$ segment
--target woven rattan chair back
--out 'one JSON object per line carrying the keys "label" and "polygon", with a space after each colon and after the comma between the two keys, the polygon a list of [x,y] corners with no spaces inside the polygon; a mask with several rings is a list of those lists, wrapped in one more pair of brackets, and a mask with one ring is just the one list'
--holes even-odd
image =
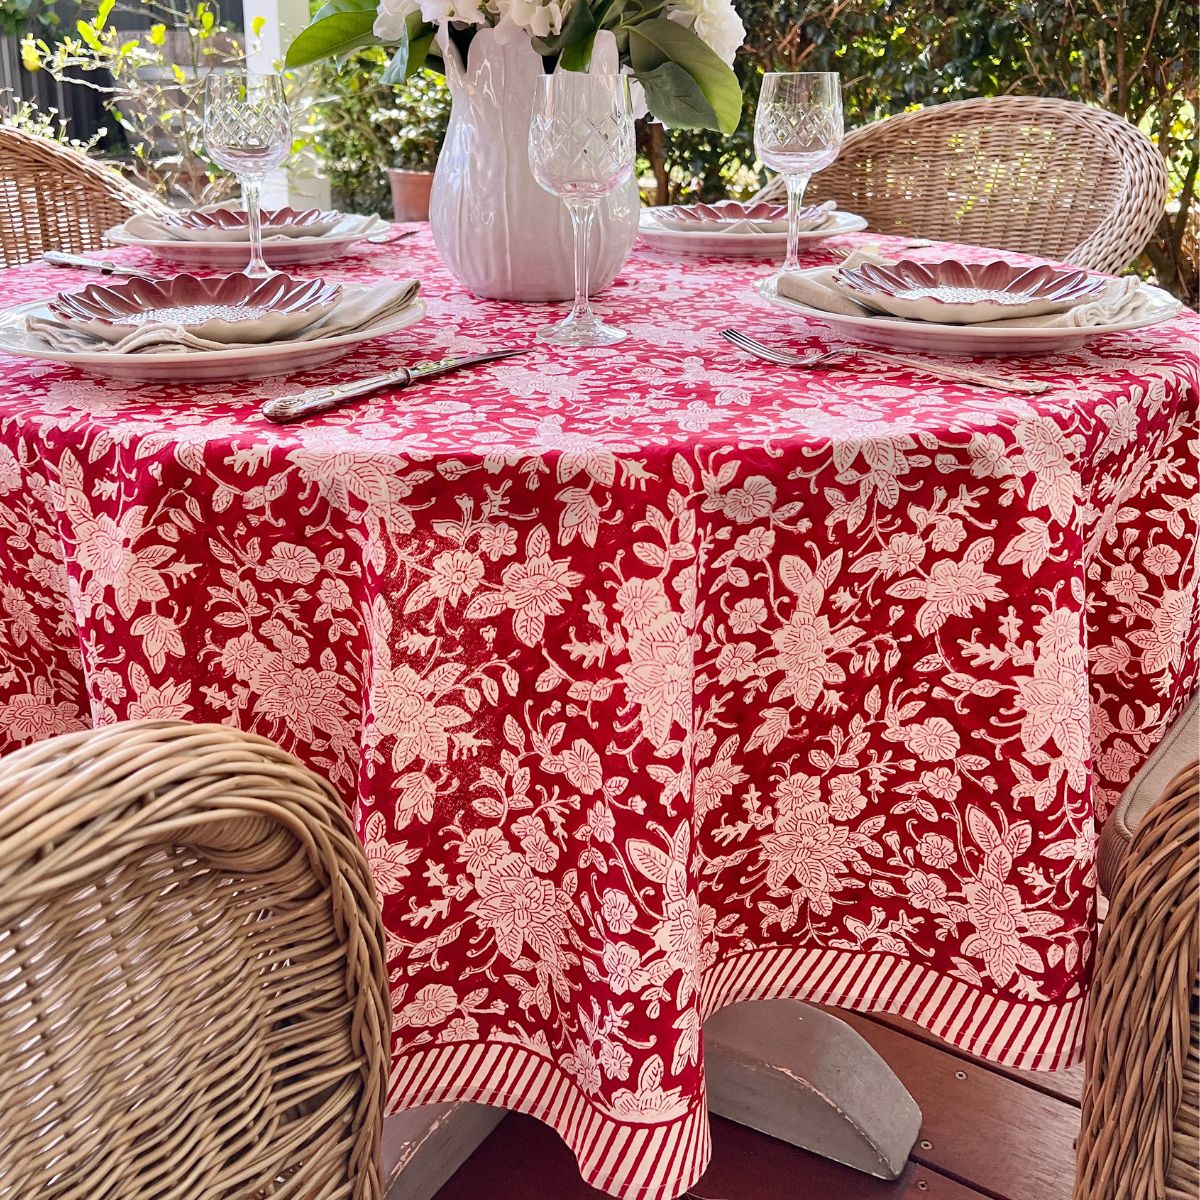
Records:
{"label": "woven rattan chair back", "polygon": [[35,260],[46,250],[77,252],[100,248],[104,231],[135,213],[158,210],[164,207],[151,194],[123,179],[113,170],[89,159],[85,154],[43,138],[0,125],[0,269]]}
{"label": "woven rattan chair back", "polygon": [[[813,178],[805,200],[835,200],[840,207],[864,216],[873,232],[943,240],[1029,253],[1109,272],[1121,271],[1141,254],[1163,214],[1167,183],[1165,165],[1152,143],[1135,126],[1110,113],[1073,102],[1026,97],[1002,97],[951,102],[888,118],[849,132],[836,163]],[[782,196],[782,180],[774,180],[759,195]]]}
{"label": "woven rattan chair back", "polygon": [[382,927],[365,859],[333,789],[270,742],[223,727],[143,720],[52,738],[0,759],[0,1192],[4,1200],[381,1200],[380,1138],[390,1025]]}
{"label": "woven rattan chair back", "polygon": [[1176,777],[1135,832],[1101,932],[1086,1042],[1086,1066],[1075,1200],[1194,1200],[1200,1193],[1200,1168],[1197,1161],[1200,1120],[1200,765],[1194,764]]}

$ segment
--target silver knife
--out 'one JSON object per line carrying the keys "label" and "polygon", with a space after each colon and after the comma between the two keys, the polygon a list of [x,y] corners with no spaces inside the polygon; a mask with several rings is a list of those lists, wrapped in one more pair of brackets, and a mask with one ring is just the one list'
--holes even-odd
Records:
{"label": "silver knife", "polygon": [[108,260],[98,260],[57,251],[47,251],[42,254],[42,260],[54,266],[86,269],[107,275],[116,275],[147,279],[153,278],[144,272],[133,268],[122,266]]}
{"label": "silver knife", "polygon": [[450,357],[364,378],[350,383],[324,388],[316,388],[266,401],[261,407],[262,415],[274,423],[285,424],[302,420],[385,388],[402,389],[420,381],[464,368],[531,352],[535,346],[503,349],[466,357]]}

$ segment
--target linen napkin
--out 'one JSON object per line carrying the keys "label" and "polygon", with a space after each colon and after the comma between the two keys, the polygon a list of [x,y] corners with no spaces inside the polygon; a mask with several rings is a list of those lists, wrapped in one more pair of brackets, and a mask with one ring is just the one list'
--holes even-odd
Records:
{"label": "linen napkin", "polygon": [[[119,229],[127,237],[148,241],[181,241],[205,243],[214,241],[203,229],[185,229],[165,224],[161,219],[149,214],[138,214],[127,219]],[[365,216],[348,215],[323,237],[365,237],[390,230],[391,226],[375,215]],[[309,232],[299,228],[290,232],[265,232],[264,244],[289,242],[298,237],[314,236]],[[210,212],[232,205],[211,205],[201,211]]]}
{"label": "linen napkin", "polygon": [[419,281],[411,280],[379,286],[346,285],[337,306],[321,320],[285,340],[263,343],[229,343],[200,338],[176,325],[154,325],[141,327],[114,344],[92,338],[52,317],[29,316],[26,322],[27,331],[48,348],[59,352],[133,354],[148,352],[165,353],[186,353],[190,351],[214,351],[276,345],[280,347],[331,338],[361,331],[389,321],[414,302],[419,292]]}
{"label": "linen napkin", "polygon": [[[1031,317],[1008,318],[972,324],[971,328],[1078,328],[1112,324],[1137,318],[1150,301],[1136,276],[1110,280],[1097,296],[1064,312]],[[817,309],[844,316],[880,317],[890,320],[903,319],[877,312],[857,303],[831,284],[837,270],[858,266],[865,262],[886,264],[891,261],[876,253],[874,247],[863,247],[850,254],[839,266],[782,275],[776,288],[780,295]]]}
{"label": "linen napkin", "polygon": [[1111,280],[1092,300],[1079,304],[1065,312],[1041,316],[1001,319],[986,323],[989,328],[1077,328],[1112,324],[1134,319],[1141,315],[1151,298],[1135,275]]}
{"label": "linen napkin", "polygon": [[778,279],[777,290],[780,295],[821,310],[847,316],[871,316],[876,314],[856,302],[834,287],[831,281],[839,269],[856,267],[865,263],[885,265],[889,262],[873,245],[864,245],[855,249],[840,263],[835,266],[810,271],[785,273]]}

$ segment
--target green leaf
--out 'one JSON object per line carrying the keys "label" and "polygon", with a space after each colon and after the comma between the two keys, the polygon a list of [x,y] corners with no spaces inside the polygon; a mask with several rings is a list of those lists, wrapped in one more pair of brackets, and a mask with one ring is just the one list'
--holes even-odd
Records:
{"label": "green leaf", "polygon": [[105,27],[107,20],[115,5],[115,0],[100,0],[94,24],[97,31],[102,31]]}
{"label": "green leaf", "polygon": [[166,26],[163,24],[155,24],[151,26],[148,35],[148,39],[153,46],[161,47],[165,44],[166,32]]}
{"label": "green leaf", "polygon": [[403,83],[421,69],[427,59],[434,40],[435,28],[424,22],[419,12],[413,12],[406,19],[406,33],[382,76],[382,83],[393,85]]}
{"label": "green leaf", "polygon": [[327,0],[313,15],[310,25],[336,13],[351,12],[376,12],[377,5],[368,0]]}
{"label": "green leaf", "polygon": [[718,124],[717,115],[695,79],[678,63],[666,62],[650,71],[639,73],[637,77],[643,86],[649,111],[657,118],[670,127],[686,129],[715,129]]}
{"label": "green leaf", "polygon": [[266,18],[260,15],[253,18],[252,25],[252,32],[255,37],[260,37],[267,23]]}
{"label": "green leaf", "polygon": [[103,45],[92,26],[81,19],[76,21],[76,28],[83,41],[93,50],[102,53],[104,49]]}
{"label": "green leaf", "polygon": [[289,68],[301,67],[323,59],[345,54],[375,42],[373,28],[376,14],[373,7],[368,11],[339,11],[314,21],[297,35],[289,47],[285,59],[285,65]]}
{"label": "green leaf", "polygon": [[[647,76],[655,76],[651,85],[657,91],[661,102],[673,109],[678,107],[681,116],[690,113],[683,128],[713,128],[729,135],[735,131],[740,120],[742,105],[741,91],[735,73],[693,31],[674,21],[656,18],[628,27],[630,57],[636,76],[646,86]],[[675,64],[692,80],[711,108],[713,117],[708,124],[695,124],[697,106],[693,98],[687,101],[687,91],[675,72],[653,74],[666,64]],[[657,110],[647,87],[647,101],[653,114],[669,124],[678,124],[675,118]]]}
{"label": "green leaf", "polygon": [[594,30],[582,40],[564,48],[560,57],[559,63],[563,70],[585,72],[589,69],[595,41],[596,31]]}

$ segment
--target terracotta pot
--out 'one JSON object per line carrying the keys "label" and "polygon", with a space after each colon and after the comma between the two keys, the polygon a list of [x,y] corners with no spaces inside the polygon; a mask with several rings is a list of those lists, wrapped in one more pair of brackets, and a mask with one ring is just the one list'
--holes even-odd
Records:
{"label": "terracotta pot", "polygon": [[388,173],[392,193],[395,221],[400,222],[429,220],[430,195],[434,177],[432,172],[416,171],[400,169],[389,169]]}

